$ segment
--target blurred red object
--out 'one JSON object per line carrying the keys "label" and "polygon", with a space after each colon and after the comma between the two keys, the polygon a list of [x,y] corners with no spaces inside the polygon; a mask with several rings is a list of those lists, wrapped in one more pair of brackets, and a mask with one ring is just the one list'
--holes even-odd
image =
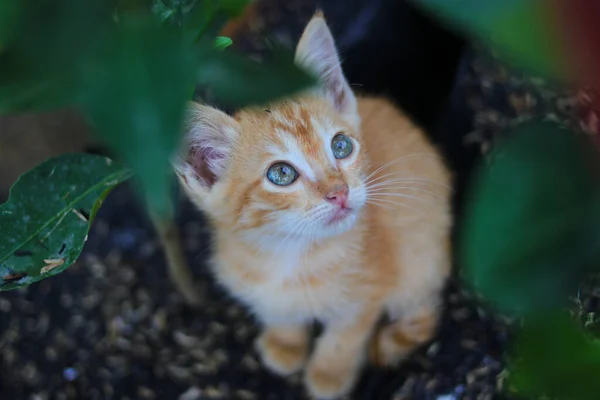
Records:
{"label": "blurred red object", "polygon": [[553,0],[558,11],[557,18],[563,30],[565,39],[563,45],[573,62],[570,64],[577,79],[586,89],[580,90],[579,95],[581,126],[587,133],[591,134],[596,143],[600,148],[600,1],[594,0]]}
{"label": "blurred red object", "polygon": [[580,113],[581,128],[587,133],[591,135],[596,144],[600,149],[600,91],[596,90],[581,90],[578,94],[579,107]]}

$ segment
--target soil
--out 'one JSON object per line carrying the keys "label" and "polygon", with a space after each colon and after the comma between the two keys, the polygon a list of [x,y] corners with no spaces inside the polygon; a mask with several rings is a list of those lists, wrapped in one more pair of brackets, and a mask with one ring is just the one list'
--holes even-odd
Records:
{"label": "soil", "polygon": [[[251,344],[257,332],[256,324],[243,308],[216,286],[207,271],[205,263],[209,254],[210,231],[199,214],[187,203],[183,204],[179,217],[186,253],[205,300],[199,310],[187,307],[168,279],[162,251],[148,219],[128,186],[122,186],[112,193],[100,211],[80,260],[64,273],[22,290],[0,293],[0,399],[20,400],[115,399],[177,399],[304,400],[306,396],[297,377],[283,379],[267,373],[259,363]],[[350,399],[397,400],[506,399],[503,356],[509,336],[508,325],[490,313],[468,294],[454,277],[448,288],[447,307],[438,336],[399,368],[385,371],[369,369]],[[505,127],[526,117],[545,115],[564,120],[573,102],[573,94],[556,96],[552,90],[514,75],[485,55],[463,56],[445,118],[431,118],[431,102],[442,104],[446,99],[445,91],[422,98],[415,95],[420,85],[404,85],[414,75],[397,73],[397,103],[411,107],[411,98],[416,98],[412,114],[425,120],[439,120],[436,136],[456,172],[460,196],[474,162],[489,151]],[[78,122],[44,125],[43,119],[31,120],[25,116],[0,120],[0,194],[16,176],[49,155],[82,149],[86,144]],[[49,137],[44,155],[28,157],[36,140],[51,129],[66,135]],[[365,58],[348,57],[349,68],[360,72]],[[32,124],[40,124],[29,140],[19,134]],[[591,305],[584,301],[576,306],[588,310],[597,306],[597,300]],[[386,73],[380,84],[388,88],[391,74]],[[390,57],[382,61],[390,70],[396,65]],[[12,154],[20,154],[19,163],[11,164]],[[61,114],[53,114],[49,120],[61,119]],[[375,48],[368,40],[362,46]]]}
{"label": "soil", "polygon": [[[0,302],[0,398],[19,400],[114,399],[193,399],[288,400],[307,398],[297,378],[284,379],[270,375],[259,363],[251,344],[257,332],[255,323],[242,307],[228,297],[207,274],[205,262],[210,253],[209,244],[210,233],[200,215],[187,203],[183,204],[179,218],[185,241],[185,250],[206,300],[198,310],[187,307],[167,277],[163,255],[149,221],[127,185],[113,191],[100,211],[80,260],[64,273],[21,290],[1,293]],[[448,291],[448,305],[438,337],[414,355],[399,370],[368,370],[351,399],[496,399],[503,387],[503,368],[502,355],[508,335],[507,327],[480,306],[452,281]]]}

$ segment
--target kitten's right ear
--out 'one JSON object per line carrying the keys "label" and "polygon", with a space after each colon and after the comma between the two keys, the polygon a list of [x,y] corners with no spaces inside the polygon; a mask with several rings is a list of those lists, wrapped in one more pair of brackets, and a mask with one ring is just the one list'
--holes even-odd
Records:
{"label": "kitten's right ear", "polygon": [[347,81],[343,72],[333,36],[326,22],[322,12],[317,12],[310,21],[306,27],[297,46],[295,59],[297,64],[306,67],[318,77],[322,86],[323,93],[337,111],[356,127],[360,125],[356,98]]}
{"label": "kitten's right ear", "polygon": [[174,163],[175,169],[181,181],[191,189],[209,189],[220,179],[224,176],[238,129],[238,125],[236,121],[226,114],[214,108],[196,103],[191,103],[186,122],[186,134],[183,145],[182,154]]}

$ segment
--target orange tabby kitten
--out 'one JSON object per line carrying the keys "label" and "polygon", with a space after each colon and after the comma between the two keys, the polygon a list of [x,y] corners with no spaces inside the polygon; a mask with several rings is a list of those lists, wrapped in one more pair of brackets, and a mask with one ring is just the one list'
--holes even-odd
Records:
{"label": "orange tabby kitten", "polygon": [[[434,334],[439,313],[442,289],[449,272],[449,232],[451,224],[449,174],[426,136],[385,99],[355,97],[343,75],[333,39],[323,17],[318,13],[309,23],[297,47],[296,61],[320,77],[321,85],[310,92],[263,107],[244,109],[231,117],[211,107],[195,104],[191,109],[186,145],[186,159],[176,162],[178,176],[189,197],[206,213],[215,229],[213,267],[217,280],[250,309],[265,327],[256,344],[264,365],[278,374],[293,374],[305,368],[305,384],[311,395],[327,400],[350,392],[368,355],[381,366],[396,363]],[[324,323],[324,332],[310,353],[310,326],[314,320]],[[378,322],[386,315],[391,322],[378,329]]]}

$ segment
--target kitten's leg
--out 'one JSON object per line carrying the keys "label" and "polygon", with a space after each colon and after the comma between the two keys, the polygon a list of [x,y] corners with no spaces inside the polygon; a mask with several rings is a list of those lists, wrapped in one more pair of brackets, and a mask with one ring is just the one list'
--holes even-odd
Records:
{"label": "kitten's leg", "polygon": [[430,307],[422,309],[418,312],[407,315],[384,327],[376,334],[370,344],[369,354],[371,363],[380,366],[393,366],[397,364],[407,356],[415,349],[429,341],[435,335],[439,316],[438,308]]}
{"label": "kitten's leg", "polygon": [[311,395],[319,399],[333,399],[345,394],[352,389],[365,359],[367,344],[375,324],[380,314],[379,310],[370,309],[351,322],[332,322],[327,326],[325,331],[319,339],[315,350],[307,368],[305,383]]}
{"label": "kitten's leg", "polygon": [[[404,243],[406,249],[403,253],[402,265],[413,267],[404,269],[402,278],[388,300],[387,311],[393,322],[380,330],[374,337],[370,345],[370,359],[374,364],[382,366],[389,366],[397,364],[414,350],[432,339],[436,332],[443,301],[443,292],[450,273],[451,247],[446,231],[442,229],[436,233],[429,231],[430,227],[423,231],[412,230],[410,235],[405,238]],[[423,249],[417,252],[413,249]]]}
{"label": "kitten's leg", "polygon": [[295,326],[268,326],[259,337],[256,342],[256,347],[261,357],[263,364],[273,372],[282,375],[290,375],[300,371],[306,363],[309,350],[309,331],[307,326],[301,325]]}

